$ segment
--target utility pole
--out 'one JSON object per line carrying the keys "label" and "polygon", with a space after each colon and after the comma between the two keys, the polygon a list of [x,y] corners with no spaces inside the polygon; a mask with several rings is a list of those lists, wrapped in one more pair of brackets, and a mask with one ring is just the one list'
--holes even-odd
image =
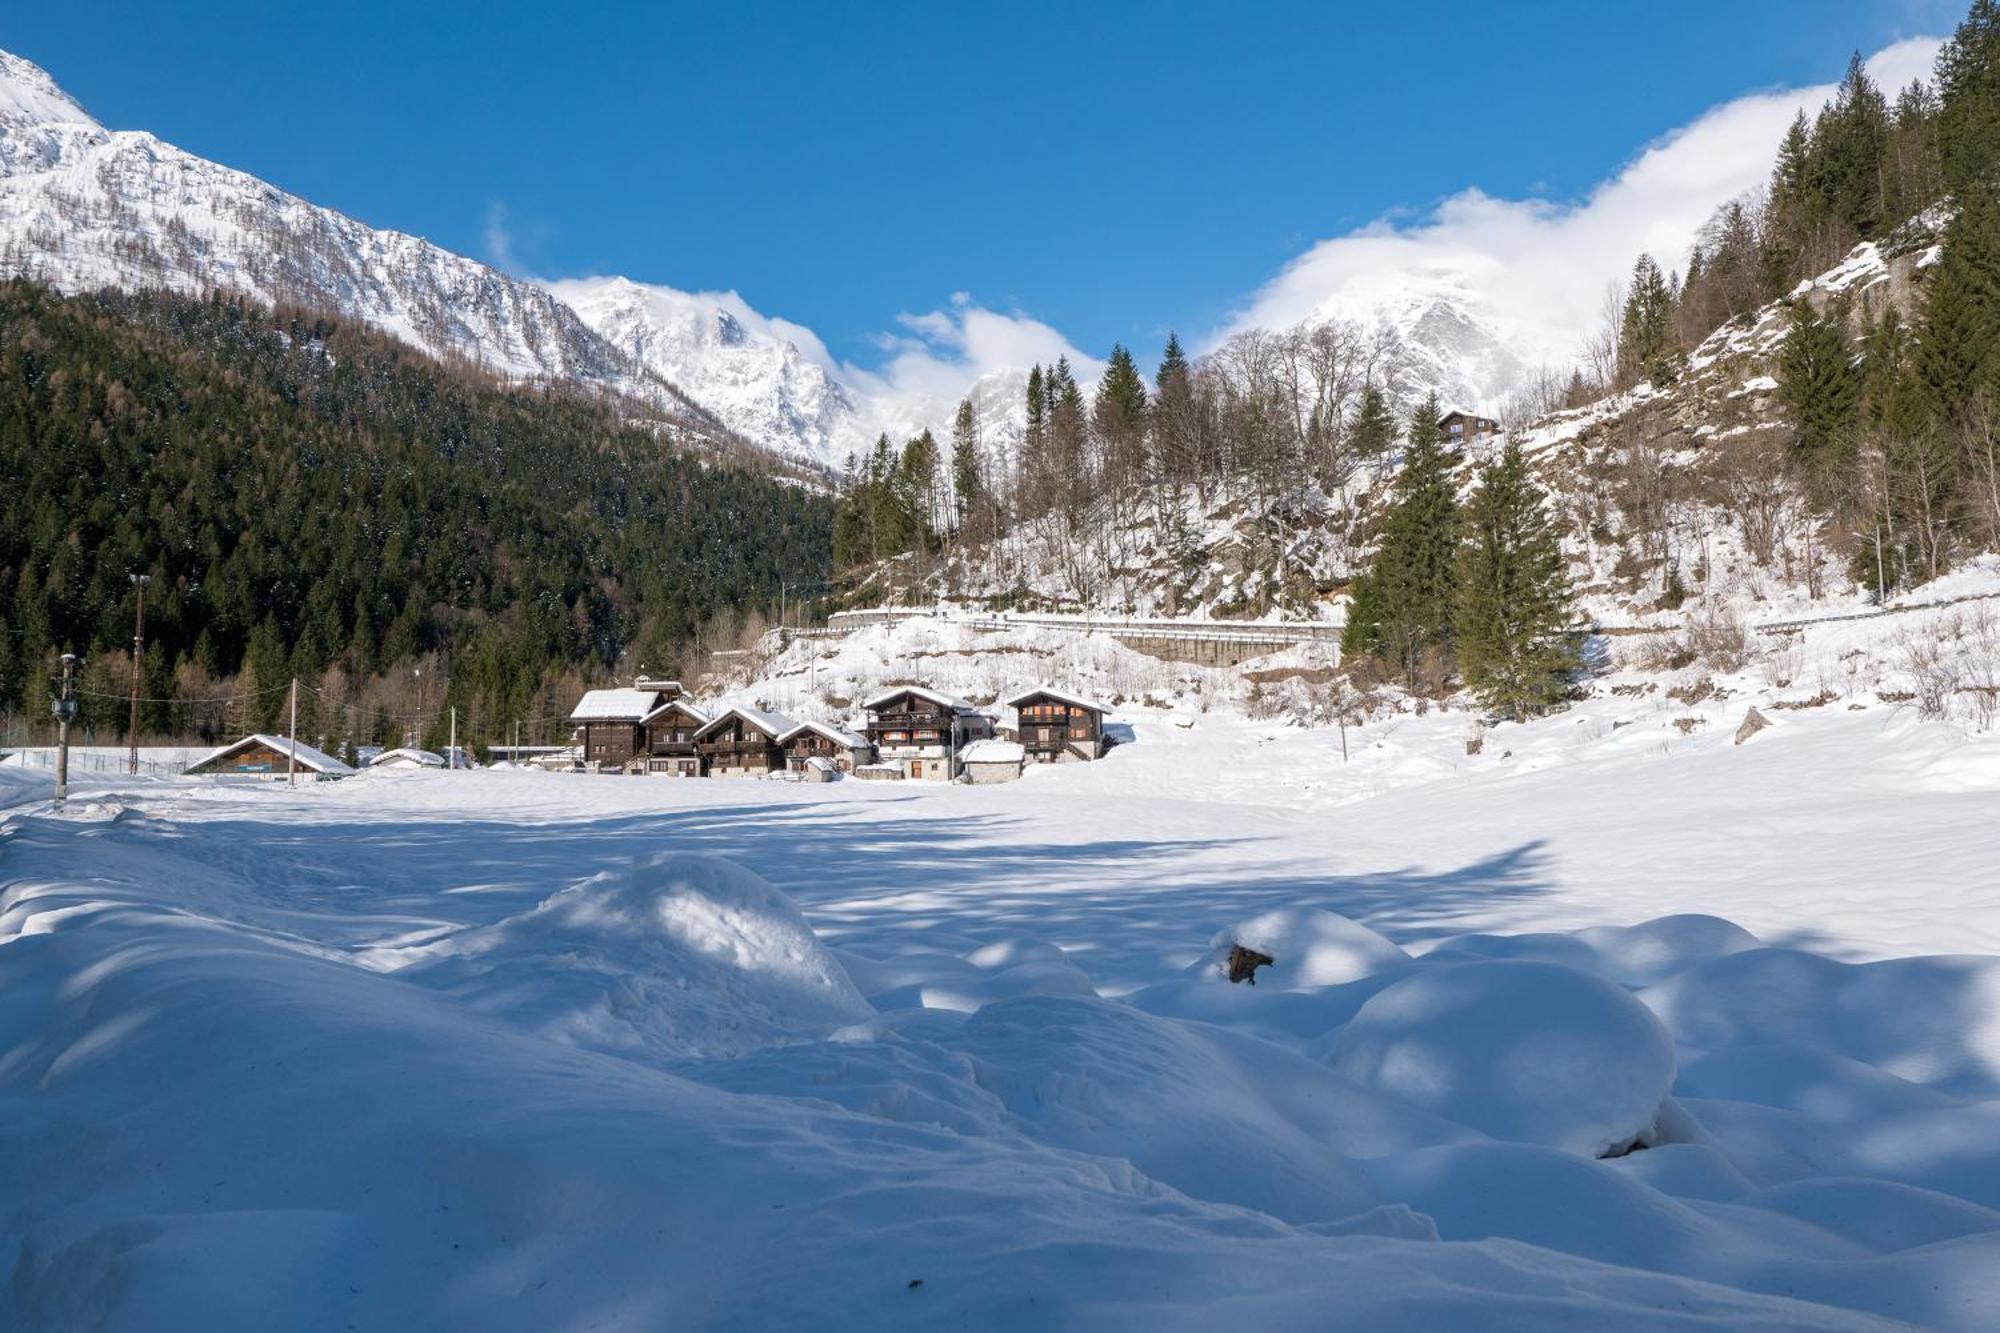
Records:
{"label": "utility pole", "polygon": [[288,757],[287,777],[289,785],[296,786],[298,681],[296,676],[291,679]]}
{"label": "utility pole", "polygon": [[446,766],[448,771],[457,769],[456,754],[457,750],[456,741],[456,709],[453,705],[450,710],[450,722],[449,739],[446,758]]}
{"label": "utility pole", "polygon": [[73,653],[65,653],[61,655],[62,673],[60,693],[53,707],[58,726],[58,747],[54,803],[59,808],[65,803],[68,792],[68,759],[70,727],[77,713],[78,705],[73,693],[74,667],[77,660]]}
{"label": "utility pole", "polygon": [[131,671],[130,698],[128,772],[134,776],[138,773],[140,687],[142,670],[145,590],[150,582],[150,574],[129,574],[129,578],[136,590],[135,625]]}

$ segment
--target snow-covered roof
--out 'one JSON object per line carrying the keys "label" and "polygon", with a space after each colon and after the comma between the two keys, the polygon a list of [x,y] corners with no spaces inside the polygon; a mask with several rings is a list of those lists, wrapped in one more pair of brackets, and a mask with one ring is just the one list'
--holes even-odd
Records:
{"label": "snow-covered roof", "polygon": [[408,764],[423,767],[446,767],[445,758],[435,752],[409,747],[400,747],[379,753],[370,763],[368,767],[397,766]]}
{"label": "snow-covered roof", "polygon": [[708,713],[694,705],[691,700],[682,697],[669,700],[645,715],[641,720],[642,724],[649,724],[666,713],[676,710],[682,711],[695,720],[698,726],[706,725],[712,719]]}
{"label": "snow-covered roof", "polygon": [[1063,703],[1100,713],[1110,712],[1106,706],[1079,694],[1049,686],[1037,686],[1003,701],[1005,707],[1017,708],[1034,697],[1045,696]]}
{"label": "snow-covered roof", "polygon": [[695,732],[697,737],[703,736],[718,728],[733,716],[741,718],[755,728],[766,733],[775,740],[794,729],[796,725],[793,720],[782,715],[767,712],[745,705],[731,705]]}
{"label": "snow-covered roof", "polygon": [[651,689],[625,688],[606,688],[587,691],[570,714],[570,721],[621,720],[637,721],[653,711],[659,701],[659,692]]}
{"label": "snow-covered roof", "polygon": [[864,737],[829,723],[818,721],[806,721],[797,724],[778,738],[780,744],[787,743],[800,734],[810,731],[822,736],[843,747],[852,749],[866,747],[869,743]]}
{"label": "snow-covered roof", "polygon": [[951,711],[958,712],[976,712],[975,706],[965,700],[923,687],[906,685],[893,688],[864,702],[862,708],[873,710],[905,694],[910,694]]}
{"label": "snow-covered roof", "polygon": [[1016,742],[994,738],[976,741],[964,747],[958,754],[964,763],[1019,763],[1025,760],[1025,747]]}
{"label": "snow-covered roof", "polygon": [[291,755],[302,769],[333,776],[350,776],[358,771],[338,759],[302,742],[295,743],[284,737],[261,733],[255,733],[219,748],[189,766],[187,771],[196,772],[204,766],[256,745],[270,749],[282,756]]}

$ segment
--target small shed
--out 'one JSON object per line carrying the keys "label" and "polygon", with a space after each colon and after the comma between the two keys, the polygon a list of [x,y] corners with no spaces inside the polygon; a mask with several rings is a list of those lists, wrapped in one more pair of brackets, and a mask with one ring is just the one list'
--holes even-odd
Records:
{"label": "small shed", "polygon": [[974,742],[965,748],[960,758],[967,783],[978,785],[1015,781],[1021,776],[1027,752],[1021,743],[994,738]]}
{"label": "small shed", "polygon": [[1104,725],[1107,707],[1084,696],[1051,686],[1037,686],[1003,701],[1017,712],[1017,735],[1031,762],[1042,763],[1089,761],[1100,758],[1108,747]]}
{"label": "small shed", "polygon": [[365,766],[371,769],[393,769],[446,768],[446,762],[444,757],[434,752],[411,747],[400,747],[379,753]]}
{"label": "small shed", "polygon": [[798,724],[779,738],[789,769],[805,774],[811,760],[824,760],[837,773],[851,773],[875,760],[875,747],[863,736],[823,721],[806,721]]}
{"label": "small shed", "polygon": [[241,776],[282,780],[291,772],[294,759],[297,773],[314,781],[337,779],[353,775],[357,770],[312,746],[283,737],[256,733],[223,747],[196,761],[185,770],[189,775],[214,775]]}

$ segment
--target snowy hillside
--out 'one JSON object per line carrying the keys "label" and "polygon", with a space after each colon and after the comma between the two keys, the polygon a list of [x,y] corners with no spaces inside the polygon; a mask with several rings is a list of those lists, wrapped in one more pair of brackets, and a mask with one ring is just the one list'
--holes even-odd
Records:
{"label": "snowy hillside", "polygon": [[106,287],[242,294],[267,304],[290,303],[352,315],[435,356],[468,360],[506,379],[571,382],[626,394],[676,416],[699,418],[676,389],[594,332],[564,303],[540,288],[407,234],[376,229],[283,192],[259,179],[189,154],[144,132],[107,130],[64,94],[44,71],[26,60],[0,51],[0,276],[33,278],[70,293]]}

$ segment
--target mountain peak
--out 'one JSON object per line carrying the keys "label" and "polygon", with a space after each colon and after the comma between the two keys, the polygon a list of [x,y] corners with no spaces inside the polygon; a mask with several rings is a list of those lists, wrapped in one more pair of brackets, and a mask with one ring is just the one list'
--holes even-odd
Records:
{"label": "mountain peak", "polygon": [[13,129],[55,124],[70,124],[101,128],[72,97],[66,94],[44,69],[24,58],[0,49],[0,128]]}

